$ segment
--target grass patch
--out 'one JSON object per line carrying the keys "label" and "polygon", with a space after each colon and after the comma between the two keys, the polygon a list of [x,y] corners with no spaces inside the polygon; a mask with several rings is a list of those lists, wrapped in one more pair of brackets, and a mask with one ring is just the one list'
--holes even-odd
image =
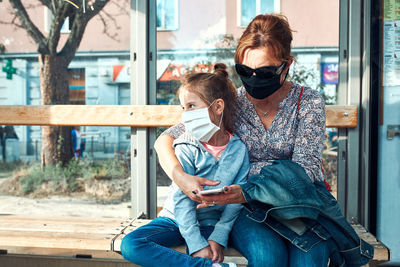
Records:
{"label": "grass patch", "polygon": [[11,177],[14,172],[19,170],[22,168],[27,167],[27,164],[23,163],[22,161],[10,162],[6,162],[0,161],[0,179],[3,178],[7,178]]}
{"label": "grass patch", "polygon": [[40,168],[39,163],[32,166],[27,170],[27,174],[21,180],[21,190],[24,195],[34,192],[42,187],[44,183],[50,184],[54,187],[67,192],[75,192],[77,189],[77,179],[79,178],[88,179],[94,177],[94,178],[113,179],[130,176],[129,175],[121,162],[114,160],[100,162],[78,161],[73,158],[64,168],[60,165],[52,166],[48,166],[43,169]]}

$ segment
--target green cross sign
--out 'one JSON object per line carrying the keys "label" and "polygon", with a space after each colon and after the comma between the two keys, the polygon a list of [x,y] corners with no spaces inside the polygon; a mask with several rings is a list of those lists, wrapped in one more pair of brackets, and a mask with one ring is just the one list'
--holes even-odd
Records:
{"label": "green cross sign", "polygon": [[6,66],[4,66],[2,67],[2,71],[6,73],[6,78],[10,80],[12,79],[12,75],[15,74],[17,69],[13,67],[12,66],[12,61],[8,59],[6,61]]}

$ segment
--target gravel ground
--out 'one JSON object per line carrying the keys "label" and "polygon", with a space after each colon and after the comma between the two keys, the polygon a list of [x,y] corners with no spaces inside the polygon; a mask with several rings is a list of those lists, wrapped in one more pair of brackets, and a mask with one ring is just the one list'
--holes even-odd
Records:
{"label": "gravel ground", "polygon": [[[108,218],[130,218],[130,210],[131,202],[125,202],[117,204],[105,204],[97,203],[94,201],[62,196],[51,196],[47,198],[34,199],[23,197],[0,195],[0,214],[19,214],[51,216],[66,216]],[[158,206],[162,206],[168,192],[167,187],[158,187]]]}

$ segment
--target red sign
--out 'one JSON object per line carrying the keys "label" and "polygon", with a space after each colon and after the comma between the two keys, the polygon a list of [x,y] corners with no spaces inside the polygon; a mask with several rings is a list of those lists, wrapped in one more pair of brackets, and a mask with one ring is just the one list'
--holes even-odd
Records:
{"label": "red sign", "polygon": [[163,81],[180,80],[183,75],[188,72],[209,72],[213,69],[213,65],[209,64],[198,64],[194,66],[189,66],[181,64],[182,65],[173,64],[169,64],[165,71],[164,72],[159,79],[159,81]]}

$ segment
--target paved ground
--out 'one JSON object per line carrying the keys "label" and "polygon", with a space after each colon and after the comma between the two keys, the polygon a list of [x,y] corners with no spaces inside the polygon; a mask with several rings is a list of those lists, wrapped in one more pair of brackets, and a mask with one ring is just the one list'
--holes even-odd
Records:
{"label": "paved ground", "polygon": [[[130,218],[130,208],[131,204],[130,202],[126,202],[118,204],[108,204],[104,205],[91,200],[85,200],[68,197],[54,196],[44,199],[33,199],[22,197],[0,195],[0,214],[20,214],[39,215],[68,216],[87,217],[110,218]],[[167,194],[167,187],[158,187],[158,206],[162,206]]]}

